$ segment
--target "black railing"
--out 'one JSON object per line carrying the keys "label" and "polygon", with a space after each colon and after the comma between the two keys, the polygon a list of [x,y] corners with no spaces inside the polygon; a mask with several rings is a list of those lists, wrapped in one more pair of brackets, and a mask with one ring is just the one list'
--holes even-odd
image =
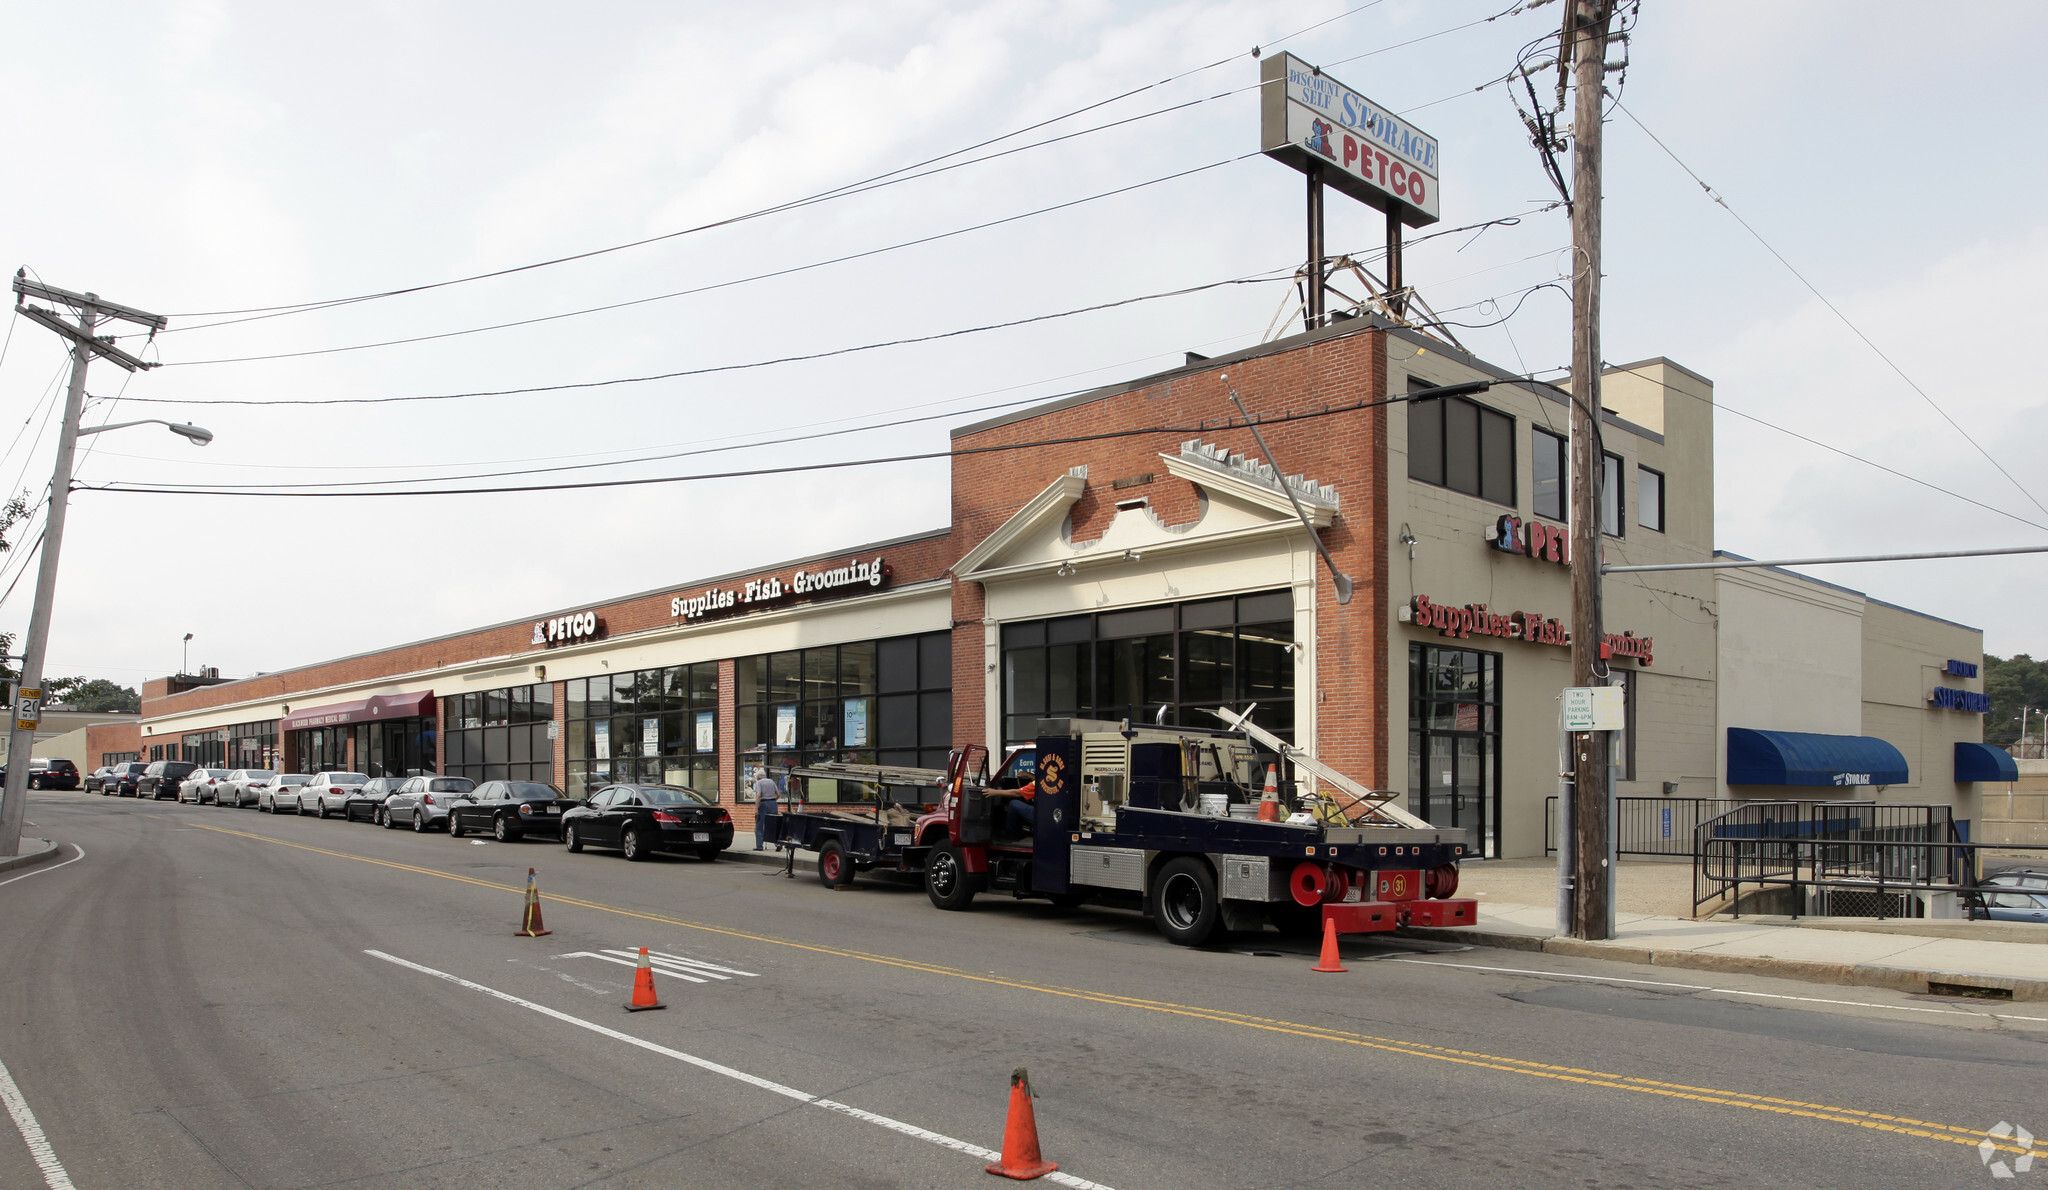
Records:
{"label": "black railing", "polygon": [[[1699,824],[1742,804],[1730,799],[1652,797],[1617,797],[1614,827],[1617,855],[1690,857],[1694,851],[1694,833]],[[1554,795],[1545,799],[1545,855],[1556,853],[1558,822],[1558,798]]]}
{"label": "black railing", "polygon": [[1729,911],[1739,918],[1746,889],[1759,893],[1782,889],[1785,895],[1776,906],[1762,910],[1795,917],[1807,914],[1810,895],[1824,916],[1924,917],[1928,897],[1954,893],[1965,915],[1974,917],[1979,903],[1977,876],[1979,851],[2048,851],[2048,846],[1965,843],[1957,830],[1949,807],[1934,805],[1879,805],[1868,802],[1752,802],[1701,822],[1694,832],[1694,913],[1713,901],[1724,900]]}

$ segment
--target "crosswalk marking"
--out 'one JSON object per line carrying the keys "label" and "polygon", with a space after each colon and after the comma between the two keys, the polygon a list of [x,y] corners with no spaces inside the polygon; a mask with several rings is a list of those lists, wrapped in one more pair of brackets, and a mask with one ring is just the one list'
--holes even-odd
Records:
{"label": "crosswalk marking", "polygon": [[[711,964],[699,960],[649,951],[650,966],[670,977],[697,984],[703,984],[713,981],[729,981],[733,976],[758,977],[757,973]],[[637,967],[638,950],[608,950],[601,952],[572,952],[556,956],[560,958],[590,958],[628,967]]]}

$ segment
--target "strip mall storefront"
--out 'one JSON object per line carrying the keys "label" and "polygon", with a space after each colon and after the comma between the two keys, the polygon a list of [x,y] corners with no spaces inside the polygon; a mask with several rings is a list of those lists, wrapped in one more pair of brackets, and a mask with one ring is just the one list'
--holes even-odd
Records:
{"label": "strip mall storefront", "polygon": [[[1217,709],[1240,710],[1377,788],[1397,788],[1431,821],[1464,828],[1482,856],[1542,854],[1544,799],[1556,791],[1558,690],[1568,684],[1564,394],[1513,378],[1422,333],[1362,318],[1342,325],[956,429],[950,526],[760,570],[719,576],[345,659],[169,695],[161,682],[145,691],[143,740],[295,766],[553,780],[578,797],[609,780],[658,781],[715,791],[746,818],[752,770],[830,758],[937,767],[954,744],[1022,741],[1044,715],[1215,725]],[[1622,794],[1714,797],[1721,775],[1714,580],[1685,572],[1608,579],[1609,680],[1626,687],[1631,727],[1618,751]],[[1605,555],[1621,562],[1703,561],[1713,556],[1712,385],[1667,360],[1607,372]],[[1385,394],[1474,380],[1497,382],[1475,396],[1386,404]],[[1228,398],[1241,396],[1288,475],[1273,472]],[[1305,516],[1354,588],[1342,601],[1302,522]]]}

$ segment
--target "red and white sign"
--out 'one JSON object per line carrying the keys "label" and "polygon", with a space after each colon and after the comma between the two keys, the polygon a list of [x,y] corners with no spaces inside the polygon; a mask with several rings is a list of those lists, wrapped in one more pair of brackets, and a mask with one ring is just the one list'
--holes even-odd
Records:
{"label": "red and white sign", "polygon": [[1306,173],[1313,168],[1326,184],[1363,203],[1397,215],[1407,226],[1424,226],[1440,219],[1438,192],[1438,145],[1435,139],[1298,58],[1282,52],[1262,59],[1261,148],[1266,154]]}
{"label": "red and white sign", "polygon": [[[1435,629],[1448,638],[1488,637],[1521,640],[1537,644],[1567,647],[1572,643],[1569,629],[1559,619],[1528,611],[1494,612],[1485,604],[1470,604],[1459,607],[1445,605],[1418,594],[1406,609],[1409,621],[1419,627]],[[1654,638],[1627,632],[1603,635],[1600,652],[1602,659],[1631,658],[1647,669],[1653,662]]]}

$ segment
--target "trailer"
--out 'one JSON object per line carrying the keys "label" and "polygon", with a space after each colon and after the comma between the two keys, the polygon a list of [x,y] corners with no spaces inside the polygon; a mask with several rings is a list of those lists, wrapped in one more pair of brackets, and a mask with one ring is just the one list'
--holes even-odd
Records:
{"label": "trailer", "polygon": [[831,889],[852,884],[858,871],[921,879],[927,847],[917,844],[919,822],[937,811],[949,771],[864,764],[831,762],[793,769],[784,809],[774,820],[765,837],[785,850],[785,873],[793,876],[796,849],[812,850],[818,854],[817,874],[822,884]]}
{"label": "trailer", "polygon": [[[986,892],[1041,898],[1068,907],[1092,900],[1141,908],[1169,941],[1201,946],[1223,931],[1259,930],[1269,923],[1293,935],[1381,932],[1404,926],[1465,926],[1475,922],[1476,903],[1455,898],[1459,863],[1467,854],[1464,832],[1437,828],[1399,808],[1392,792],[1371,790],[1258,727],[1247,712],[1217,712],[1223,726],[1214,730],[1075,719],[1045,719],[1033,744],[1012,748],[992,775],[980,745],[955,750],[945,774],[916,769],[915,805],[876,796],[852,811],[806,803],[780,833],[791,844],[816,847],[834,846],[842,880],[863,867],[922,877],[929,900],[941,910],[965,911]],[[818,766],[809,780],[857,781],[862,766]],[[1024,829],[1011,830],[1006,801],[1027,800]],[[911,817],[907,840],[899,823]]]}

